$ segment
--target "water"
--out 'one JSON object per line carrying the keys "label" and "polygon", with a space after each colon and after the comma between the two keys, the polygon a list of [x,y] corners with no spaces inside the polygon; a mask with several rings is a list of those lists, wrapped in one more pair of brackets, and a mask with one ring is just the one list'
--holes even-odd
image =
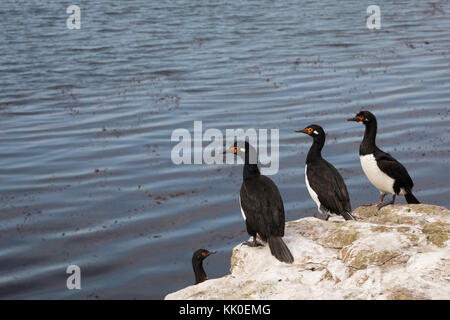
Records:
{"label": "water", "polygon": [[[317,211],[304,185],[304,161],[312,140],[292,132],[313,123],[321,124],[329,135],[322,155],[339,169],[347,183],[353,208],[378,199],[378,192],[368,182],[359,165],[358,150],[364,127],[344,121],[362,108],[375,112],[379,122],[378,145],[405,164],[415,183],[414,193],[423,202],[449,207],[450,142],[449,138],[450,64],[450,3],[446,1],[380,1],[382,29],[371,31],[366,27],[368,1],[200,1],[77,1],[81,9],[81,30],[66,29],[68,1],[3,1],[0,19],[0,297],[19,299],[161,299],[168,293],[194,283],[190,260],[193,252],[200,247],[220,252],[206,260],[205,268],[210,279],[228,274],[232,247],[248,238],[237,203],[243,168],[239,165],[173,165],[169,155],[175,143],[170,141],[172,130],[183,127],[193,132],[194,120],[203,120],[203,130],[233,128],[280,129],[280,171],[272,177],[283,195],[287,221],[313,215]],[[81,290],[66,289],[66,268],[73,263],[81,267]]]}

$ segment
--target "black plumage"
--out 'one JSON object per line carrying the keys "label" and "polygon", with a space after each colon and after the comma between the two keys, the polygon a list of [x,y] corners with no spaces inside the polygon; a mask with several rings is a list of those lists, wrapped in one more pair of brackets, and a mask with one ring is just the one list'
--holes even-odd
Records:
{"label": "black plumage", "polygon": [[205,249],[197,249],[199,250],[195,251],[192,257],[192,264],[195,276],[195,284],[201,283],[202,282],[208,279],[205,272],[203,268],[203,260],[207,257],[212,254],[214,254],[218,251],[215,251],[211,252]]}
{"label": "black plumage", "polygon": [[257,163],[257,158],[255,149],[246,141],[244,143],[236,142],[231,150],[244,160],[243,181],[240,191],[240,206],[246,222],[247,231],[253,238],[253,242],[246,242],[245,245],[255,246],[262,245],[255,240],[258,234],[262,240],[268,242],[271,253],[280,261],[288,263],[292,263],[294,259],[290,251],[282,239],[284,235],[285,221],[285,215],[282,197],[275,183],[269,178],[260,173]]}
{"label": "black plumage", "polygon": [[351,213],[351,207],[350,198],[344,180],[336,168],[322,157],[321,152],[325,142],[325,133],[321,126],[313,124],[302,130],[298,130],[294,131],[307,134],[313,138],[313,143],[307,155],[306,162],[305,178],[308,190],[311,196],[316,203],[319,211],[327,215],[322,219],[329,219],[329,213],[331,213],[343,216],[345,220],[355,220]]}
{"label": "black plumage", "polygon": [[[356,121],[365,125],[365,130],[364,137],[361,143],[359,152],[362,166],[365,173],[368,178],[380,192],[380,197],[377,205],[379,209],[390,204],[394,204],[396,196],[400,194],[404,195],[408,203],[420,203],[418,199],[413,195],[412,190],[414,184],[409,174],[404,166],[389,154],[378,148],[375,142],[377,131],[377,121],[375,116],[369,111],[361,111],[353,118],[346,121]],[[383,203],[384,196],[389,193],[393,195],[391,201],[387,203]],[[380,171],[369,167],[368,161],[375,161],[377,167]]]}

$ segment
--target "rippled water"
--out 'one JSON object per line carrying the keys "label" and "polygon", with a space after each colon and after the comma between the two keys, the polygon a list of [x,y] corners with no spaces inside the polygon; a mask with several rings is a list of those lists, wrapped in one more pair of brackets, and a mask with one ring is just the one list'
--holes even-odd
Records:
{"label": "rippled water", "polygon": [[[323,156],[340,169],[348,187],[353,207],[378,199],[378,192],[369,183],[360,169],[358,150],[364,128],[344,121],[362,108],[372,110],[379,119],[378,145],[404,163],[415,182],[415,194],[421,201],[449,207],[450,142],[449,138],[450,64],[450,5],[449,1],[379,1],[382,27],[379,31],[366,29],[366,9],[371,1],[177,1],[77,1],[81,9],[81,30],[69,30],[66,26],[66,1],[5,1],[0,10],[0,298],[89,298],[161,299],[170,292],[194,283],[190,260],[194,250],[202,247],[220,252],[206,260],[205,268],[210,279],[228,274],[232,247],[248,238],[239,210],[238,197],[242,172],[241,165],[174,165],[170,159],[172,130],[180,127],[193,131],[193,120],[203,120],[203,130],[210,128],[263,128],[280,130],[280,171],[271,178],[278,184],[284,200],[287,221],[314,214],[317,210],[304,185],[304,160],[312,140],[292,132],[314,122],[323,126],[328,134]],[[82,290],[67,290],[65,269],[71,264],[80,265]]]}

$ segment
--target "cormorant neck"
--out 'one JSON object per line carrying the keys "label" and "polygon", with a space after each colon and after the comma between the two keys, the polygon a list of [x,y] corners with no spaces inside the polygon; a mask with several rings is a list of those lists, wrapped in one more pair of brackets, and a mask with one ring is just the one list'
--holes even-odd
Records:
{"label": "cormorant neck", "polygon": [[246,179],[260,175],[260,172],[257,164],[250,164],[246,163],[244,166],[243,171],[243,178]]}
{"label": "cormorant neck", "polygon": [[255,150],[251,148],[250,150],[245,153],[245,162],[243,170],[243,178],[246,179],[261,175],[257,164],[258,162],[257,155]]}
{"label": "cormorant neck", "polygon": [[205,272],[203,268],[202,261],[196,261],[193,263],[193,267],[195,276],[196,285],[197,284],[206,280],[207,280],[207,277]]}
{"label": "cormorant neck", "polygon": [[325,141],[325,137],[321,136],[318,136],[314,137],[313,143],[308,153],[306,160],[307,163],[314,161],[315,159],[319,159],[322,158],[321,153],[321,151],[324,145]]}
{"label": "cormorant neck", "polygon": [[376,147],[375,138],[376,140],[377,128],[377,124],[376,119],[374,119],[369,123],[367,124],[365,130],[364,137],[360,146],[360,154],[366,154],[373,153],[373,152]]}

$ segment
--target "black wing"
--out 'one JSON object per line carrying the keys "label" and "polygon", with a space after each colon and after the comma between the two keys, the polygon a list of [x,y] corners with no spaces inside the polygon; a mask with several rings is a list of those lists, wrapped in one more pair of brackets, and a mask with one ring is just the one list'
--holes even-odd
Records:
{"label": "black wing", "polygon": [[411,191],[414,184],[405,167],[399,162],[389,154],[378,149],[374,154],[378,167],[389,176],[395,180],[394,186],[394,190],[397,194],[400,190],[400,188],[404,188],[407,192]]}
{"label": "black wing", "polygon": [[244,180],[240,192],[241,205],[245,215],[247,223],[251,226],[251,228],[255,231],[265,240],[270,236],[284,236],[285,216],[283,202],[279,190],[273,181],[265,176],[262,175],[255,178]]}
{"label": "black wing", "polygon": [[337,214],[342,214],[342,212],[351,212],[351,207],[349,195],[344,181],[342,177],[335,167],[322,158],[323,161],[307,164],[307,172],[308,182],[311,188],[315,191],[322,206],[331,212]]}

